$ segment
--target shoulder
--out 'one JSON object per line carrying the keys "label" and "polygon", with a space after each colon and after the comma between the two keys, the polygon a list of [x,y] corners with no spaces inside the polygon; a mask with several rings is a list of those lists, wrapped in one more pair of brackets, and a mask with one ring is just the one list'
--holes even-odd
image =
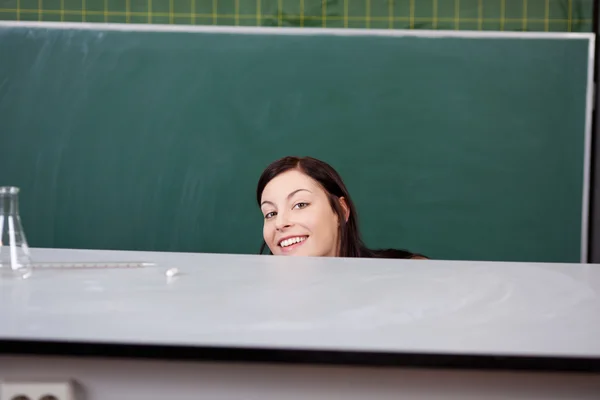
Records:
{"label": "shoulder", "polygon": [[378,250],[369,250],[364,253],[363,257],[374,258],[381,258],[404,259],[418,259],[425,260],[429,259],[429,258],[421,254],[411,252],[406,250],[398,249],[380,249]]}

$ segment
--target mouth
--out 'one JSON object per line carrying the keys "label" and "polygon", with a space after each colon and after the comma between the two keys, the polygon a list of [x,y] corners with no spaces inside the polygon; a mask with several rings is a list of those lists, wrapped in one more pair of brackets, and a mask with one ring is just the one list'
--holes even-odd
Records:
{"label": "mouth", "polygon": [[278,242],[278,246],[281,248],[282,252],[290,252],[294,250],[304,244],[309,235],[304,235],[302,236],[296,236],[288,237],[284,238]]}

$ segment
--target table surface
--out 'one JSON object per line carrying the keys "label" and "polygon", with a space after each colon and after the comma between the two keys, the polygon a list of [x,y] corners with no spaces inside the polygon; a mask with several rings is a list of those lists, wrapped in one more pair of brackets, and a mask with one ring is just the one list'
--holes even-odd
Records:
{"label": "table surface", "polygon": [[[565,358],[600,361],[600,265],[416,260],[387,260],[178,253],[48,249],[32,249],[34,262],[113,262],[132,261],[155,263],[141,268],[39,268],[26,280],[0,279],[0,353],[13,352],[18,341],[157,346],[195,348],[253,349],[295,351],[385,354],[418,354],[468,356]],[[175,267],[180,272],[172,278],[164,273]]]}

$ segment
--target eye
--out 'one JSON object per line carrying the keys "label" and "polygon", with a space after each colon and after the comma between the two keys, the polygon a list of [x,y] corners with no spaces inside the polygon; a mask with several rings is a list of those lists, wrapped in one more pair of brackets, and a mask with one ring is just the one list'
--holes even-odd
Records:
{"label": "eye", "polygon": [[294,208],[301,209],[306,207],[310,204],[309,203],[301,202],[296,204],[295,203]]}
{"label": "eye", "polygon": [[276,212],[271,212],[267,213],[264,217],[265,219],[269,219],[275,216],[276,214]]}

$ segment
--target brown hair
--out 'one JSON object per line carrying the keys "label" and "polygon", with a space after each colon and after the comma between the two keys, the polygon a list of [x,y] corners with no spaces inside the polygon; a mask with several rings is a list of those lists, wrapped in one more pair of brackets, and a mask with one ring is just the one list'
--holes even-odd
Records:
{"label": "brown hair", "polygon": [[[357,212],[349,193],[342,179],[335,169],[323,161],[310,157],[299,157],[287,156],[273,162],[264,170],[259,179],[256,192],[257,203],[260,207],[262,194],[267,184],[274,178],[284,172],[296,169],[310,177],[320,184],[327,194],[331,207],[337,215],[340,222],[338,236],[340,240],[338,257],[366,257],[389,258],[427,258],[404,250],[391,249],[375,250],[368,249],[363,243],[359,229]],[[345,199],[349,212],[347,221],[344,210],[340,203],[341,197]],[[262,254],[266,246],[264,241],[259,252]]]}

